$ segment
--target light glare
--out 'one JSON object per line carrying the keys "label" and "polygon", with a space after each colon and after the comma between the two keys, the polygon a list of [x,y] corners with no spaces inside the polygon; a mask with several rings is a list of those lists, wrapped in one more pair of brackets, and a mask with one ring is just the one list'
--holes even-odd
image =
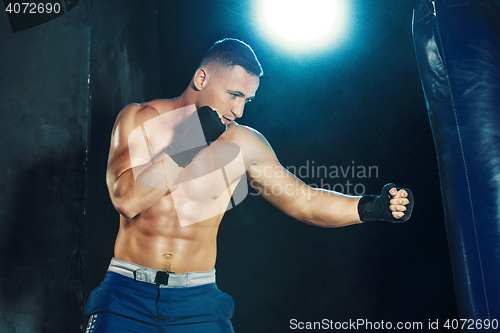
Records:
{"label": "light glare", "polygon": [[343,0],[264,0],[262,8],[267,35],[272,32],[276,34],[275,38],[284,42],[289,46],[322,47],[331,42],[340,34],[345,20],[345,8]]}

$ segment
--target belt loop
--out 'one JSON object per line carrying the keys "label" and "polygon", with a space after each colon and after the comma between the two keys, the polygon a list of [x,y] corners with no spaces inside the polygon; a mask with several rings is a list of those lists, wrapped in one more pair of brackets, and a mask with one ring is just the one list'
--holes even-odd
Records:
{"label": "belt loop", "polygon": [[136,281],[143,282],[151,284],[155,284],[156,273],[155,271],[144,268],[139,268],[134,271],[134,280]]}

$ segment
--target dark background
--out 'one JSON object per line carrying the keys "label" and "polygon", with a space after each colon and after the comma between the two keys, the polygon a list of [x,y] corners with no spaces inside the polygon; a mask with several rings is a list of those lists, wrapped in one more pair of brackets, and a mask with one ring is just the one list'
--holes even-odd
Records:
{"label": "dark background", "polygon": [[290,320],[306,321],[364,319],[374,322],[423,322],[458,318],[447,244],[435,151],[412,43],[412,10],[419,1],[387,1],[349,0],[350,27],[344,33],[342,44],[318,54],[291,54],[264,36],[256,21],[255,1],[184,1],[82,0],[64,2],[66,13],[35,26],[0,13],[0,109],[4,118],[0,124],[1,146],[0,241],[0,332],[78,332],[84,325],[83,306],[91,290],[100,283],[112,255],[113,243],[118,226],[118,215],[111,205],[104,180],[111,128],[117,113],[128,103],[178,96],[185,89],[202,56],[216,40],[226,37],[240,38],[252,46],[265,71],[255,100],[247,106],[240,123],[255,128],[267,138],[284,167],[317,166],[377,166],[378,174],[368,178],[351,177],[327,178],[302,177],[305,183],[332,186],[349,182],[375,195],[389,181],[413,190],[417,203],[411,220],[403,225],[379,222],[336,229],[325,229],[303,224],[286,216],[253,193],[224,217],[219,234],[217,270],[219,288],[233,296],[236,303],[233,324],[237,332],[289,332]]}

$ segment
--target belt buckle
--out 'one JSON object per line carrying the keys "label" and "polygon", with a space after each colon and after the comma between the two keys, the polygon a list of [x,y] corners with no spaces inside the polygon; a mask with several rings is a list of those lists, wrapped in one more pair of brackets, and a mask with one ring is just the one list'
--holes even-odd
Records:
{"label": "belt buckle", "polygon": [[163,271],[158,271],[156,275],[155,282],[156,285],[160,285],[160,284],[164,285],[168,285],[169,275],[167,272]]}

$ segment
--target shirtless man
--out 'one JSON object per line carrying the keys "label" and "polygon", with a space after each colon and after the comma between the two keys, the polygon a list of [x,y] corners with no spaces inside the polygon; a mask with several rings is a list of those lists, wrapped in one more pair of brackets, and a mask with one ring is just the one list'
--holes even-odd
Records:
{"label": "shirtless man", "polygon": [[[186,90],[178,98],[128,105],[118,115],[112,134],[107,173],[107,183],[112,202],[120,215],[120,226],[115,245],[114,257],[103,283],[93,291],[86,306],[86,314],[90,317],[87,332],[233,332],[230,320],[233,313],[234,304],[230,296],[218,290],[215,284],[216,240],[219,225],[238,182],[245,175],[253,186],[270,202],[285,213],[301,221],[323,227],[338,227],[376,220],[403,222],[409,218],[413,205],[411,191],[389,184],[384,187],[380,196],[357,197],[309,187],[282,167],[265,138],[255,130],[236,124],[235,120],[242,116],[245,103],[255,97],[262,71],[260,64],[249,46],[238,40],[226,39],[216,43],[205,56]],[[187,145],[194,132],[189,132],[185,124],[196,115],[207,143],[184,160],[169,152],[176,145]],[[277,187],[287,190],[272,191]]]}

